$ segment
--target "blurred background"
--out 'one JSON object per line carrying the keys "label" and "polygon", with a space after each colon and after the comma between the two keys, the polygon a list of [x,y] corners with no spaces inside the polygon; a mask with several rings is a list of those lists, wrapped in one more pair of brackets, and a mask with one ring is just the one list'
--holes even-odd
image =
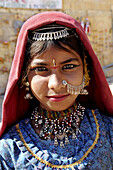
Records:
{"label": "blurred background", "polygon": [[37,13],[45,11],[61,11],[72,16],[72,17],[76,19],[80,22],[86,33],[101,64],[109,84],[112,92],[113,92],[113,0],[57,0],[0,0],[0,119],[1,116],[2,103],[6,86],[11,65],[14,54],[15,48],[16,43],[19,31],[22,25],[28,18]]}

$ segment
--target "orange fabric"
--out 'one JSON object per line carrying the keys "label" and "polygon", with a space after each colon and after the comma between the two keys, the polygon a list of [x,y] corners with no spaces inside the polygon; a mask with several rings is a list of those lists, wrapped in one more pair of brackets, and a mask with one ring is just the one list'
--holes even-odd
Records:
{"label": "orange fabric", "polygon": [[0,136],[2,135],[6,128],[17,122],[18,120],[22,119],[25,114],[28,110],[30,104],[29,101],[24,99],[25,90],[19,88],[17,83],[20,77],[24,59],[24,55],[27,41],[28,30],[33,30],[44,25],[49,24],[55,22],[58,24],[66,26],[71,28],[75,28],[78,35],[90,56],[91,57],[91,61],[92,75],[90,84],[89,89],[89,95],[88,97],[84,97],[83,100],[86,104],[89,102],[89,104],[95,104],[101,111],[101,113],[105,113],[108,115],[113,115],[113,97],[110,90],[104,74],[99,62],[95,54],[85,33],[83,29],[80,24],[71,17],[63,13],[59,12],[52,11],[50,12],[46,12],[38,14],[32,17],[25,22],[22,27],[19,34],[15,51],[14,59],[12,65],[6,90],[6,91],[3,103],[3,111],[2,122],[0,132]]}

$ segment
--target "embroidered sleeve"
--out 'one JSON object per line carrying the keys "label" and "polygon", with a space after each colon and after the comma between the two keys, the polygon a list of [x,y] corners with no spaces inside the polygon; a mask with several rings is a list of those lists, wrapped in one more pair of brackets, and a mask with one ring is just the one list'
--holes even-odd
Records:
{"label": "embroidered sleeve", "polygon": [[3,139],[1,140],[0,141],[0,169],[10,169],[14,168],[12,158],[13,154],[12,156],[10,150],[11,150],[7,142],[5,142],[7,141]]}

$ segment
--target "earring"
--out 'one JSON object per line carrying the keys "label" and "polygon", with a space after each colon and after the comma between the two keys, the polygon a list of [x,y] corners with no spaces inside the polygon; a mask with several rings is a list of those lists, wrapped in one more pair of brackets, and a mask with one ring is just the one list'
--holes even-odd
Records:
{"label": "earring", "polygon": [[[89,86],[90,77],[89,76],[89,70],[87,69],[87,65],[88,65],[86,61],[87,56],[85,56],[84,59],[84,73],[85,83],[84,87]],[[83,95],[88,95],[88,93],[87,89],[83,89],[85,88],[81,89],[81,90],[80,94]]]}
{"label": "earring", "polygon": [[26,99],[33,99],[33,97],[30,93],[29,84],[29,82],[27,82],[25,83],[26,89],[25,90],[27,91],[26,95],[23,97]]}

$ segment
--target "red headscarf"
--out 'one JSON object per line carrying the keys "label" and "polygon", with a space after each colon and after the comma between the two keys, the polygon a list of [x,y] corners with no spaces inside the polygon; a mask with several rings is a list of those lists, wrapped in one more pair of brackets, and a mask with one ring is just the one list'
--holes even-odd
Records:
{"label": "red headscarf", "polygon": [[57,24],[63,25],[68,27],[71,28],[75,28],[78,35],[81,41],[88,53],[91,59],[91,63],[92,73],[89,92],[88,98],[87,96],[83,102],[88,103],[89,100],[91,104],[95,104],[100,111],[101,109],[101,113],[105,113],[108,115],[113,115],[113,97],[110,90],[104,74],[99,62],[95,54],[85,33],[80,24],[71,17],[66,14],[60,12],[56,12],[55,11],[51,12],[46,12],[35,15],[26,21],[23,25],[19,34],[18,38],[14,57],[10,73],[8,82],[4,99],[3,104],[3,111],[2,122],[0,132],[0,136],[2,135],[6,128],[12,125],[22,118],[28,110],[30,104],[28,100],[24,100],[25,90],[19,88],[18,81],[20,77],[24,60],[24,56],[26,47],[28,31],[30,30],[34,30],[39,27],[55,22]]}

